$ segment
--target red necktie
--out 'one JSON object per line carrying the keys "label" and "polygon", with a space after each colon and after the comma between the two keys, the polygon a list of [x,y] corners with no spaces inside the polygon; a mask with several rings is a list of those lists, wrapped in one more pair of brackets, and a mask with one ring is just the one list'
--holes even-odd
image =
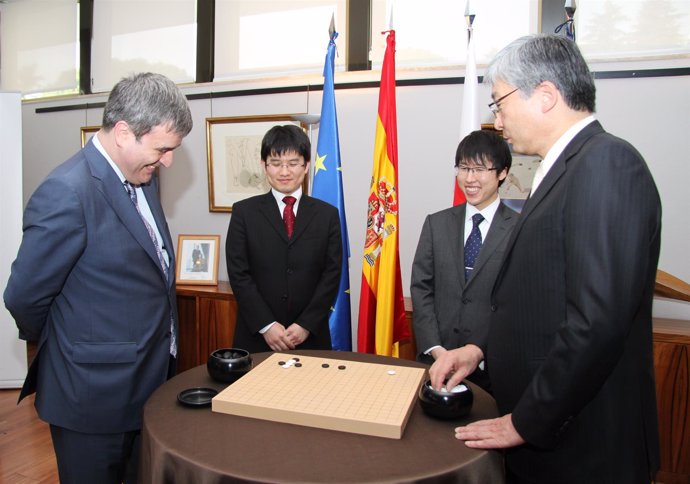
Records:
{"label": "red necktie", "polygon": [[286,205],[283,211],[283,219],[285,226],[288,238],[291,238],[294,229],[295,219],[295,215],[293,210],[293,206],[297,201],[295,197],[289,196],[283,197],[283,201]]}

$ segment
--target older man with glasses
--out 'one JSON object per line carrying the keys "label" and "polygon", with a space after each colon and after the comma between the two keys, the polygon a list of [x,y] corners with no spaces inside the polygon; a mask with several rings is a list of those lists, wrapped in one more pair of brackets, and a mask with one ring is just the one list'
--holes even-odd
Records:
{"label": "older man with glasses", "polygon": [[252,197],[234,204],[226,242],[226,255],[229,280],[238,304],[238,310],[233,345],[251,352],[282,351],[296,349],[331,349],[331,339],[328,321],[331,307],[337,295],[341,270],[342,246],[340,223],[337,209],[329,204],[304,194],[302,189],[309,167],[311,148],[309,140],[303,130],[294,125],[272,127],[263,138],[261,148],[261,162],[271,189],[268,193]]}
{"label": "older man with glasses", "polygon": [[[652,344],[652,302],[660,247],[661,205],[655,183],[643,158],[629,143],[606,132],[593,115],[595,108],[595,81],[574,41],[548,34],[519,38],[498,53],[487,69],[485,80],[491,85],[496,124],[517,152],[540,156],[542,173],[536,180],[509,242],[491,297],[492,320],[484,352],[494,394],[502,417],[456,428],[456,436],[472,448],[505,448],[508,483],[583,483],[651,483],[660,464]],[[450,376],[449,386],[464,376],[461,372],[432,375],[432,382]]]}

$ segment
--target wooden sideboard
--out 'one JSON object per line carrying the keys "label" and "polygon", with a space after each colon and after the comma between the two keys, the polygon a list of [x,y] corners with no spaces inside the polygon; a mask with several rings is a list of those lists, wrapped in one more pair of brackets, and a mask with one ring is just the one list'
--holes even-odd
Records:
{"label": "wooden sideboard", "polygon": [[[177,294],[179,318],[178,357],[178,372],[187,370],[201,364],[205,364],[211,352],[219,348],[232,347],[235,324],[237,313],[237,304],[229,283],[225,281],[220,281],[217,286],[183,285],[177,285]],[[416,353],[412,323],[412,311],[410,299],[405,299],[406,318],[411,334],[410,338],[401,342],[399,348],[399,357],[415,361]]]}
{"label": "wooden sideboard", "polygon": [[661,452],[661,469],[657,477],[658,481],[667,484],[690,484],[690,321],[685,321],[655,318],[654,323],[654,359]]}
{"label": "wooden sideboard", "polygon": [[222,348],[232,347],[233,337],[237,312],[237,304],[228,282],[220,281],[217,286],[185,285],[177,285],[177,296],[179,319],[178,354],[178,373],[207,362],[210,353],[217,349]]}

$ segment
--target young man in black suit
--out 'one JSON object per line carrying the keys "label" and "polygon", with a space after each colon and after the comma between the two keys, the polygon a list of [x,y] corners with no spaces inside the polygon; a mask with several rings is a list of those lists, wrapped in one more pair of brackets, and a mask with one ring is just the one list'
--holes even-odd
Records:
{"label": "young man in black suit", "polygon": [[238,304],[238,310],[233,345],[251,352],[284,351],[297,348],[310,349],[331,349],[329,322],[330,309],[337,294],[341,269],[342,247],[338,210],[329,204],[304,194],[302,190],[304,180],[308,173],[311,149],[309,140],[303,130],[293,125],[271,127],[262,140],[261,159],[271,189],[268,193],[252,197],[234,204],[226,242],[226,255],[229,280]]}
{"label": "young man in black suit", "polygon": [[[519,38],[496,55],[484,78],[492,87],[494,122],[517,152],[539,155],[542,159],[531,193],[511,237],[492,294],[492,319],[487,345],[483,348],[495,398],[502,417],[457,428],[455,436],[475,448],[506,448],[506,470],[509,483],[650,483],[660,465],[652,345],[652,302],[660,244],[661,216],[660,198],[647,165],[639,153],[625,141],[608,134],[594,118],[595,92],[594,80],[575,42],[549,34]],[[450,365],[431,376],[438,385],[452,370]],[[451,378],[450,384],[464,375],[457,371]]]}

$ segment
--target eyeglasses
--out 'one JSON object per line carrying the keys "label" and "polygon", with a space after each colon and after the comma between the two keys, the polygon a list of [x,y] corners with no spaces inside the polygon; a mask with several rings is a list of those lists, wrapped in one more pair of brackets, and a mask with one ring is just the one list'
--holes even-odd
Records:
{"label": "eyeglasses", "polygon": [[493,102],[488,105],[488,106],[492,113],[496,116],[499,114],[501,108],[499,104],[500,102],[504,100],[509,96],[519,90],[519,88],[517,88],[513,90],[497,99]]}
{"label": "eyeglasses", "polygon": [[265,162],[266,166],[276,171],[282,169],[282,167],[286,167],[291,170],[296,169],[305,165],[306,164],[296,160],[292,160],[284,163],[278,160],[273,160]]}
{"label": "eyeglasses", "polygon": [[461,165],[456,167],[456,172],[463,176],[467,176],[471,173],[477,177],[481,177],[487,174],[488,172],[496,170],[498,168],[488,168],[481,166],[470,167],[465,165]]}

